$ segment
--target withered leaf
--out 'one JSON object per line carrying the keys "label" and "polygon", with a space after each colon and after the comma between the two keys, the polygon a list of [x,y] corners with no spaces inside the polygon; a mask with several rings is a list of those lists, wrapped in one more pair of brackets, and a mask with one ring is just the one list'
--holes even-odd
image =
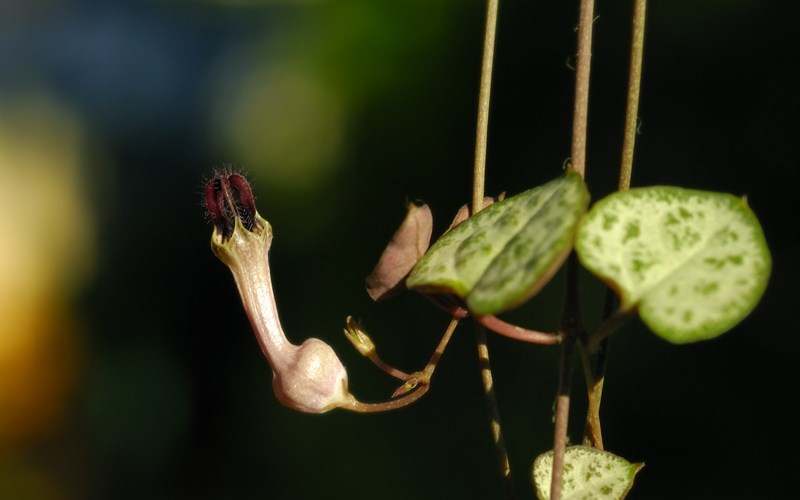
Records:
{"label": "withered leaf", "polygon": [[385,249],[373,271],[366,279],[367,292],[374,301],[383,300],[392,297],[405,290],[404,280],[415,265],[428,249],[432,233],[432,214],[430,209],[426,204],[418,205],[409,202],[407,213],[400,227],[395,233]]}
{"label": "withered leaf", "polygon": [[[447,230],[448,232],[465,220],[470,216],[470,212],[469,205],[465,204],[459,210]],[[495,198],[491,197],[484,197],[483,208],[486,208],[496,202]],[[499,197],[497,201],[501,201],[504,199],[505,193],[502,193]]]}

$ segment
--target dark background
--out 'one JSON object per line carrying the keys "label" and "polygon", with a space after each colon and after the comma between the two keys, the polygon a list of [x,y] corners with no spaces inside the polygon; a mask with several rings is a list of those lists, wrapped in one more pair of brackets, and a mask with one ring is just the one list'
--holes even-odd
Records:
{"label": "dark background", "polygon": [[[348,368],[351,391],[363,401],[384,401],[397,385],[354,351],[340,333],[347,315],[360,317],[386,360],[408,371],[422,369],[447,323],[447,316],[413,293],[376,306],[365,295],[362,283],[399,221],[407,199],[425,199],[433,208],[437,235],[469,196],[485,4],[476,0],[196,1],[11,0],[0,4],[0,205],[3,215],[0,257],[0,497],[33,499],[314,498],[498,498],[503,494],[494,459],[471,327],[460,326],[422,401],[393,413],[366,416],[337,411],[321,416],[296,413],[281,406],[272,395],[270,370],[255,343],[228,270],[211,254],[200,192],[216,166],[231,162],[251,174],[260,213],[271,222],[276,235],[270,257],[281,318],[292,342],[318,336],[332,345]],[[756,311],[724,337],[694,345],[670,346],[634,321],[613,337],[603,407],[606,448],[632,461],[646,461],[629,498],[781,498],[796,490],[796,399],[798,387],[795,286],[798,275],[794,191],[797,183],[798,45],[794,38],[797,3],[751,0],[650,2],[634,185],[670,184],[745,195],[762,222],[774,259],[771,284]],[[487,192],[513,194],[555,178],[569,155],[577,2],[502,0],[500,9],[489,142]],[[531,498],[530,467],[536,455],[550,448],[558,350],[490,336],[495,380],[518,496]],[[621,145],[632,1],[607,0],[596,6],[587,178],[595,200],[614,189]],[[557,325],[563,288],[560,274],[540,295],[508,317],[522,324],[547,329]],[[583,301],[588,325],[598,323],[604,289],[589,275],[583,277]],[[570,437],[580,441],[585,403],[577,369]]]}

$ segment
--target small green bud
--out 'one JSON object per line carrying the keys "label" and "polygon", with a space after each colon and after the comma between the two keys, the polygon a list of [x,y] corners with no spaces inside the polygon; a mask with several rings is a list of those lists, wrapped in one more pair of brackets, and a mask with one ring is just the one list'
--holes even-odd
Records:
{"label": "small green bud", "polygon": [[363,329],[360,324],[349,315],[346,319],[346,327],[344,331],[346,337],[361,355],[368,357],[375,353],[376,348],[373,342]]}

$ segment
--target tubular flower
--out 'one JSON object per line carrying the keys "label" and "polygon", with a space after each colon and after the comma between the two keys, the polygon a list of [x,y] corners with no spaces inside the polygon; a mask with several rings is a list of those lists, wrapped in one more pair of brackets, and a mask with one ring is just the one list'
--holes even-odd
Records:
{"label": "tubular flower", "polygon": [[319,339],[310,338],[298,346],[288,341],[280,323],[272,286],[268,255],[273,236],[270,224],[257,213],[251,188],[245,178],[239,173],[219,172],[206,184],[204,197],[209,216],[214,226],[211,242],[211,250],[232,272],[245,310],[260,346],[273,371],[273,389],[278,400],[288,407],[302,412],[322,413],[337,407],[353,409],[360,405],[349,392],[346,370],[331,347]]}

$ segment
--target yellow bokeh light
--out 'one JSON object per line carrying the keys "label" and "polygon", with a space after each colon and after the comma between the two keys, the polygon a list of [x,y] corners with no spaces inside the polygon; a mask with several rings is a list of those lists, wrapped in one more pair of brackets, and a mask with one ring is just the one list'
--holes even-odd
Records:
{"label": "yellow bokeh light", "polygon": [[0,445],[18,443],[47,433],[56,425],[63,411],[75,373],[77,358],[77,343],[69,300],[91,269],[93,241],[92,226],[81,188],[84,157],[82,132],[74,116],[45,94],[31,93],[0,105],[0,214],[0,232],[3,236],[0,246],[0,343]]}

